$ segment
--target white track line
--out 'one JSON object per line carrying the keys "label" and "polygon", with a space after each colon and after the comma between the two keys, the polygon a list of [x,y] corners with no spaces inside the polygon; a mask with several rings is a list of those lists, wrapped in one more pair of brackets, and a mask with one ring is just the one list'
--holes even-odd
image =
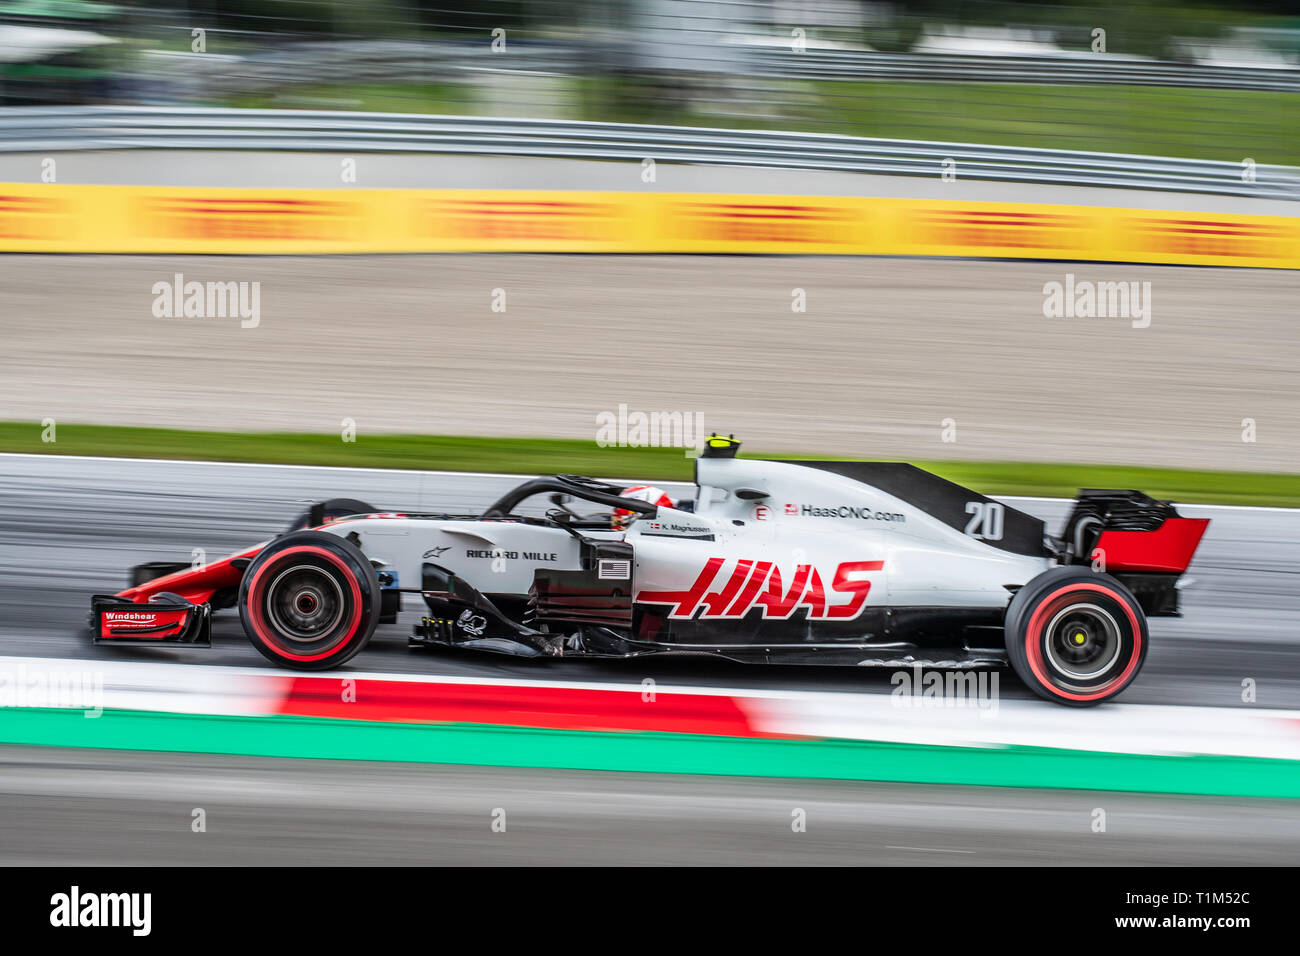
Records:
{"label": "white track line", "polygon": [[[1197,754],[1300,760],[1300,710],[1113,704],[1082,710],[1035,700],[1000,700],[995,694],[980,705],[950,706],[954,701],[927,701],[891,694],[739,689],[655,684],[655,699],[681,695],[731,698],[756,729],[778,736],[877,741],[972,748],[1020,746],[1112,753],[1180,755]],[[10,657],[0,657],[0,703],[23,707],[20,691],[34,680],[83,679],[98,685],[101,708],[239,716],[277,713],[291,679],[325,686],[352,680],[360,701],[369,681],[402,682],[441,686],[489,686],[563,691],[598,690],[642,698],[643,685],[635,683],[494,679],[344,671],[323,675],[264,668]],[[71,709],[86,710],[83,697],[63,705]]]}

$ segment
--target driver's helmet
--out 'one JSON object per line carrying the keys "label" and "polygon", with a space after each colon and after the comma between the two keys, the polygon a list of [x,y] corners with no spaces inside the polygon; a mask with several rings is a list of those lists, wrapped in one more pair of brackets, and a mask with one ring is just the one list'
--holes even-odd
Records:
{"label": "driver's helmet", "polygon": [[[654,486],[645,485],[628,487],[620,493],[620,497],[649,502],[661,507],[676,508],[676,502],[664,491]],[[613,527],[618,528],[625,527],[640,514],[626,509],[615,508],[613,512]]]}

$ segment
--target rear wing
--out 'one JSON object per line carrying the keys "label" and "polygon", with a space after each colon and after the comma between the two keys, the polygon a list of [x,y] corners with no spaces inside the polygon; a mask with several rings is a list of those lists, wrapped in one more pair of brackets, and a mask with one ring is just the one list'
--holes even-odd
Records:
{"label": "rear wing", "polygon": [[1176,616],[1178,612],[1177,581],[1188,568],[1210,520],[1182,517],[1170,502],[1156,499],[1138,491],[1086,489],[1080,492],[1063,532],[1061,546],[1067,563],[1093,566],[1118,578],[1132,590],[1149,616]]}

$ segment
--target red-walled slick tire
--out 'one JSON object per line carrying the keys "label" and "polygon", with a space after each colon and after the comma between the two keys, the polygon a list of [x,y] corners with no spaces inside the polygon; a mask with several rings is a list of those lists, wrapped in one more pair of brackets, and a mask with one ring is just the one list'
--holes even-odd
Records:
{"label": "red-walled slick tire", "polygon": [[1005,624],[1006,642],[1010,663],[1018,675],[1039,697],[1071,706],[1089,706],[1108,700],[1123,691],[1139,673],[1150,645],[1146,618],[1134,595],[1114,577],[1079,567],[1058,567],[1040,574],[1017,591],[1007,610]]}
{"label": "red-walled slick tire", "polygon": [[308,530],[282,535],[261,551],[244,573],[237,602],[245,632],[256,649],[272,662],[297,670],[322,670],[341,665],[359,652],[373,635],[380,613],[380,591],[375,570],[357,546],[337,535]]}

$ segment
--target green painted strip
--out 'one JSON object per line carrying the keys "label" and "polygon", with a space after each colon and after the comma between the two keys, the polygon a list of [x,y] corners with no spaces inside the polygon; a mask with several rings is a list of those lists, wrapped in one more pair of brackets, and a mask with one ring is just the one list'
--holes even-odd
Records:
{"label": "green painted strip", "polygon": [[745,776],[783,777],[1300,798],[1300,761],[1218,756],[1152,756],[1022,747],[980,749],[841,740],[758,739],[655,733],[600,733],[464,724],[424,725],[273,716],[251,717],[184,715],[137,711],[106,711],[98,718],[85,718],[79,710],[10,709],[0,712],[0,743],[109,749],[221,753],[262,756]]}

